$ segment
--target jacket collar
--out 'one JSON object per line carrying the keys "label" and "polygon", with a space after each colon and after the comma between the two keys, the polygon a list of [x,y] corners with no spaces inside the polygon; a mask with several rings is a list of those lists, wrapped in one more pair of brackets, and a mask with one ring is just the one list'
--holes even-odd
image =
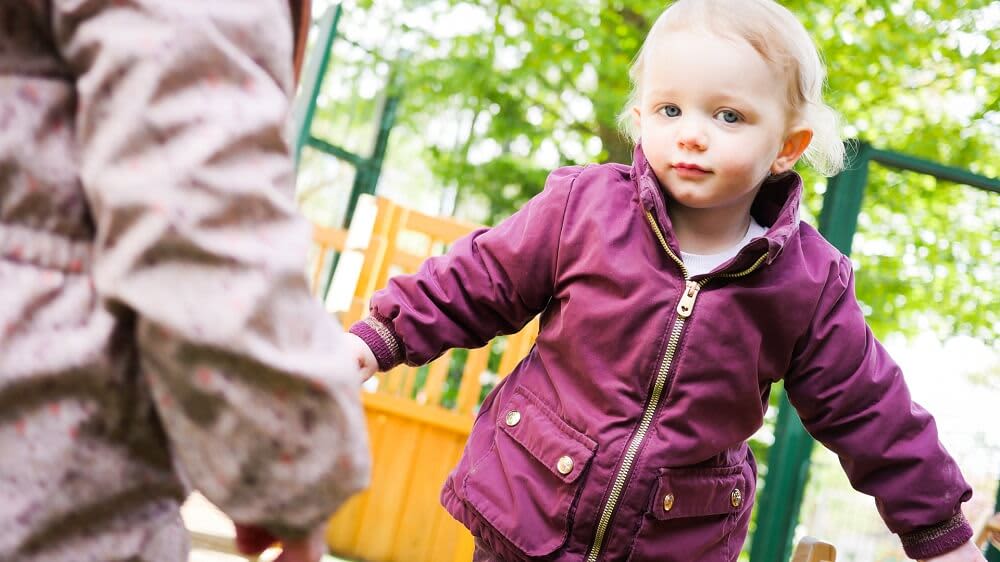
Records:
{"label": "jacket collar", "polygon": [[[799,226],[799,209],[803,189],[801,177],[795,171],[784,174],[768,178],[760,190],[751,207],[751,213],[758,222],[767,228],[765,235],[750,244],[737,256],[737,264],[747,261],[739,257],[756,259],[762,250],[769,254],[766,261],[769,265],[781,252],[788,239],[797,233]],[[671,202],[645,157],[641,144],[636,144],[630,176],[637,186],[642,207],[653,214],[663,230],[671,249],[679,256],[679,249],[666,208]]]}

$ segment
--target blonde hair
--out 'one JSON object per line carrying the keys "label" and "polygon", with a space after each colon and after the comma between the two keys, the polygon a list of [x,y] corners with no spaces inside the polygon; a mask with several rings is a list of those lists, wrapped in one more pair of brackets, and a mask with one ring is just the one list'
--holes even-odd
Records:
{"label": "blonde hair", "polygon": [[763,58],[783,71],[788,78],[788,103],[794,117],[803,121],[813,130],[813,137],[804,155],[805,160],[822,175],[833,176],[844,168],[845,149],[839,133],[839,115],[824,102],[822,96],[826,75],[826,71],[818,50],[802,24],[789,10],[772,0],[676,0],[660,15],[649,32],[629,71],[632,88],[628,101],[618,120],[620,128],[634,143],[639,141],[639,132],[633,121],[632,108],[639,104],[645,55],[654,37],[668,30],[696,25],[721,36],[733,36],[747,41]]}

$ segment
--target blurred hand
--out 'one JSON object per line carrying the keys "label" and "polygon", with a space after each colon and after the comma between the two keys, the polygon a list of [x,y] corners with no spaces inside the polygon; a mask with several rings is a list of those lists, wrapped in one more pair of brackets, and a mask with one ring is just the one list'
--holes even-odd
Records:
{"label": "blurred hand", "polygon": [[374,354],[367,344],[359,337],[352,333],[347,332],[347,336],[349,353],[355,357],[358,367],[361,372],[361,382],[366,381],[378,371],[378,363]]}
{"label": "blurred hand", "polygon": [[985,562],[985,558],[979,549],[970,541],[957,549],[938,557],[930,558],[922,562]]}
{"label": "blurred hand", "polygon": [[301,539],[283,539],[258,526],[235,524],[236,536],[235,541],[237,549],[240,553],[251,556],[256,556],[276,543],[281,549],[281,553],[274,562],[319,562],[326,550],[325,535],[325,524],[319,526],[306,537]]}
{"label": "blurred hand", "polygon": [[272,545],[278,542],[277,538],[269,532],[257,526],[247,525],[235,524],[236,537],[235,538],[235,543],[237,550],[242,554],[257,556]]}

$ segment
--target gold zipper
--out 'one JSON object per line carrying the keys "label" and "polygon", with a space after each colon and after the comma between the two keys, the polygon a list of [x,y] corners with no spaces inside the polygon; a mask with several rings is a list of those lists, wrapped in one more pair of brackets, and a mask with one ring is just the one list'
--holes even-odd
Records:
{"label": "gold zipper", "polygon": [[595,536],[587,557],[587,562],[596,562],[612,516],[638,451],[647,433],[666,384],[668,374],[674,358],[685,323],[692,312],[700,289],[710,280],[716,277],[739,278],[748,275],[757,269],[767,257],[766,253],[747,269],[733,274],[720,274],[697,281],[690,280],[687,268],[669,247],[652,214],[647,211],[646,217],[661,245],[668,255],[679,267],[687,283],[676,310],[677,315],[670,335],[665,353],[660,365],[649,402],[644,412],[637,431],[630,442],[621,466],[617,474],[610,494],[605,503],[597,528]]}

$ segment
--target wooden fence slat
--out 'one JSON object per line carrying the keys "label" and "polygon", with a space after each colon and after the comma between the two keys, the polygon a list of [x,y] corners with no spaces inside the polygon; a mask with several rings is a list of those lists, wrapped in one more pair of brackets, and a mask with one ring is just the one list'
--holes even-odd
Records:
{"label": "wooden fence slat", "polygon": [[310,287],[314,293],[318,293],[321,288],[320,282],[322,275],[326,268],[327,257],[330,251],[342,252],[346,246],[347,230],[313,225],[312,239],[315,250],[315,255],[310,278]]}
{"label": "wooden fence slat", "polygon": [[412,367],[406,371],[402,382],[401,395],[407,398],[413,398],[417,379],[418,377],[418,372],[419,368],[416,367]]}
{"label": "wooden fence slat", "polygon": [[452,358],[452,351],[448,350],[440,357],[429,365],[428,375],[423,389],[418,397],[418,402],[428,405],[439,405],[441,399],[451,362]]}
{"label": "wooden fence slat", "polygon": [[417,212],[412,212],[407,221],[408,229],[424,233],[435,240],[450,244],[467,235],[471,232],[482,227],[481,225],[473,224],[450,218],[433,216]]}
{"label": "wooden fence slat", "polygon": [[365,531],[359,536],[358,549],[368,560],[388,560],[401,518],[400,508],[410,483],[409,477],[414,461],[417,437],[421,430],[420,426],[389,416],[385,430],[392,437],[385,444],[393,448],[391,456],[393,462],[375,463],[372,468],[372,481],[380,484],[377,493],[370,493],[361,517],[361,527]]}
{"label": "wooden fence slat", "polygon": [[[433,562],[453,560],[457,554],[462,555],[461,541],[466,537],[471,542],[472,538],[470,533],[445,510],[442,508],[436,512],[435,524],[431,538],[431,545],[424,562]],[[455,459],[438,481],[442,483],[459,458],[464,446],[465,440],[454,439],[450,447],[442,451],[442,458],[451,458]],[[472,558],[472,551],[470,548],[467,555],[461,558],[462,562],[469,562]]]}
{"label": "wooden fence slat", "polygon": [[[425,426],[417,446],[418,453],[414,460],[408,495],[401,509],[401,522],[390,558],[395,561],[406,562],[413,561],[434,562],[433,545],[441,527],[452,527],[442,531],[456,536],[455,527],[462,528],[439,504],[441,486],[457,459],[465,439],[453,434],[449,435]],[[431,510],[427,506],[437,506]]]}
{"label": "wooden fence slat", "polygon": [[[343,505],[331,519],[326,531],[327,542],[331,551],[345,555],[350,555],[358,552],[360,539],[365,530],[361,525],[361,518],[372,492],[369,490],[354,496]],[[370,451],[373,459],[385,458],[392,453],[389,443],[391,438],[385,431],[389,416],[377,411],[368,411],[366,417]]]}
{"label": "wooden fence slat", "polygon": [[469,352],[459,389],[458,396],[456,402],[455,411],[462,414],[471,414],[478,404],[481,387],[481,376],[487,367],[491,347],[487,345]]}

